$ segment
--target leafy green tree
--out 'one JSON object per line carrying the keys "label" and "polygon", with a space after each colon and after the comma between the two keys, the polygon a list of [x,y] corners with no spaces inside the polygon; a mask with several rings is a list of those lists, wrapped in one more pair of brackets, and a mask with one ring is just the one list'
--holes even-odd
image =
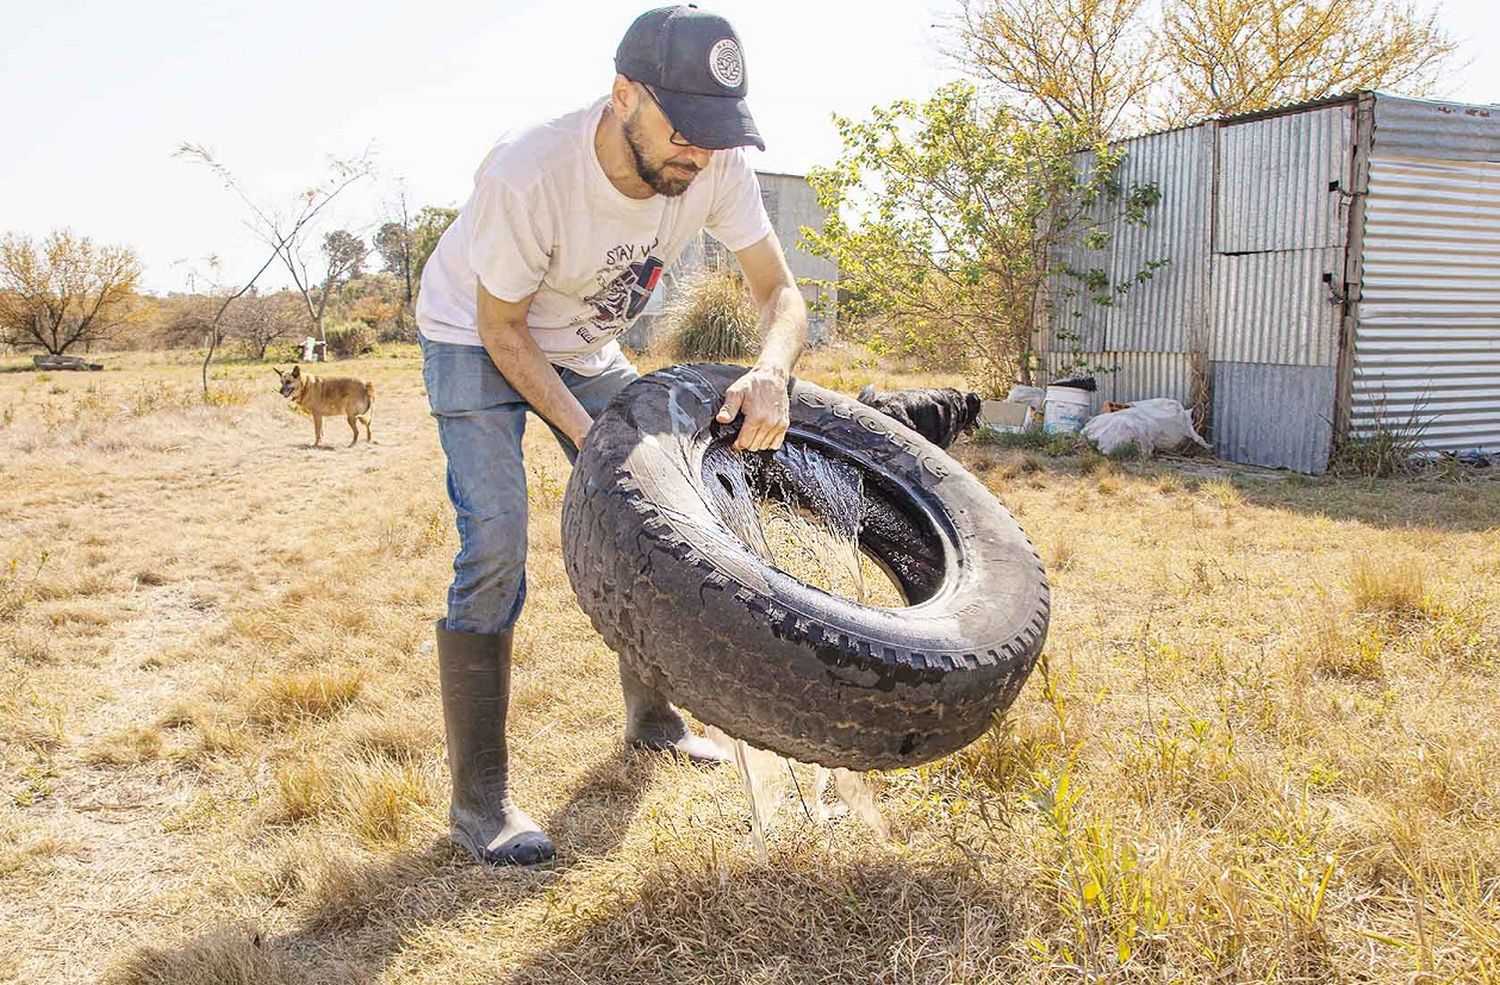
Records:
{"label": "leafy green tree", "polygon": [[992,394],[1033,376],[1036,333],[1043,327],[1049,275],[1077,282],[1081,296],[1108,303],[1150,273],[1147,269],[1115,283],[1100,269],[1057,268],[1051,259],[1065,245],[1103,252],[1109,245],[1108,224],[1121,216],[1141,223],[1160,196],[1154,184],[1123,189],[1116,176],[1121,154],[1096,145],[1092,165],[1080,170],[1073,155],[1088,143],[1088,129],[1065,121],[1037,121],[984,99],[969,83],[954,83],[942,88],[924,102],[899,101],[863,121],[835,117],[844,148],[835,166],[814,169],[808,177],[828,215],[822,230],[801,230],[811,249],[840,265],[839,298],[845,320],[857,324],[876,315],[901,327],[897,345],[916,354],[954,350],[964,354],[977,387]]}
{"label": "leafy green tree", "polygon": [[403,332],[406,316],[412,312],[415,296],[417,271],[415,264],[413,230],[406,192],[403,186],[399,192],[393,217],[380,225],[373,237],[373,244],[382,261],[382,271],[397,278],[403,287],[403,304],[395,319],[397,334]]}
{"label": "leafy green tree", "polygon": [[419,281],[424,268],[442,235],[457,217],[458,209],[433,206],[425,206],[417,212],[412,222],[412,248],[413,276]]}

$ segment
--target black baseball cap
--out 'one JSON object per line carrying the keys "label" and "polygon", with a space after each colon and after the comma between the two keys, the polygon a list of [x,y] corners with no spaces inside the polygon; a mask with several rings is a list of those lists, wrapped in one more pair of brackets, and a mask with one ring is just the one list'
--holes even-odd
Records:
{"label": "black baseball cap", "polygon": [[638,17],[624,35],[614,59],[617,73],[651,87],[672,125],[693,144],[706,150],[752,145],[764,150],[764,142],[744,100],[749,88],[740,40],[726,19],[690,4],[650,10]]}

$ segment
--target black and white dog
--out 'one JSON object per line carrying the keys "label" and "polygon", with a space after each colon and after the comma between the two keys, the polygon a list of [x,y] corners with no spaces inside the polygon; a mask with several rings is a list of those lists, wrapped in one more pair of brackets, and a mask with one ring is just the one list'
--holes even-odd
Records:
{"label": "black and white dog", "polygon": [[877,393],[873,385],[868,385],[859,393],[858,400],[907,426],[941,448],[949,448],[959,435],[973,430],[977,427],[981,406],[981,395],[972,392],[966,393],[953,388],[915,388]]}

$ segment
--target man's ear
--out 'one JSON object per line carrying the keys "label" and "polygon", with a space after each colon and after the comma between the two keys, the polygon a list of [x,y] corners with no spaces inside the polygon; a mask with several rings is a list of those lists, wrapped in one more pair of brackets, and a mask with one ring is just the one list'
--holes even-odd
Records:
{"label": "man's ear", "polygon": [[634,82],[621,74],[616,74],[611,91],[611,107],[622,121],[630,118],[633,113],[641,95]]}

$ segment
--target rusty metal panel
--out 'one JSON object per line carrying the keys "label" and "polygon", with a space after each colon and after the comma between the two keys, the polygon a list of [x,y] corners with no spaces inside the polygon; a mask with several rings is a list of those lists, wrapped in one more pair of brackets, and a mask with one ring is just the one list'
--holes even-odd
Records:
{"label": "rusty metal panel", "polygon": [[1374,155],[1385,157],[1402,157],[1467,161],[1500,161],[1500,107],[1459,104],[1403,98],[1377,93],[1375,104],[1375,126],[1372,143]]}
{"label": "rusty metal panel", "polygon": [[1210,356],[1212,360],[1293,365],[1336,365],[1341,304],[1337,290],[1343,285],[1344,251],[1341,247],[1324,249],[1235,255],[1215,255],[1212,260],[1213,304]]}
{"label": "rusty metal panel", "polygon": [[1292,366],[1239,362],[1212,362],[1211,367],[1213,386],[1213,445],[1217,456],[1236,462],[1316,474],[1325,472],[1333,441],[1332,424],[1336,369],[1332,366]]}
{"label": "rusty metal panel", "polygon": [[1218,130],[1218,176],[1215,209],[1214,250],[1223,254],[1305,249],[1343,245],[1347,237],[1346,194],[1350,184],[1354,106],[1345,104],[1293,114],[1221,126]]}
{"label": "rusty metal panel", "polygon": [[1357,436],[1380,424],[1403,426],[1415,420],[1425,424],[1423,443],[1426,450],[1500,449],[1500,162],[1377,157],[1372,157],[1364,234],[1363,273],[1354,346],[1350,430]]}

